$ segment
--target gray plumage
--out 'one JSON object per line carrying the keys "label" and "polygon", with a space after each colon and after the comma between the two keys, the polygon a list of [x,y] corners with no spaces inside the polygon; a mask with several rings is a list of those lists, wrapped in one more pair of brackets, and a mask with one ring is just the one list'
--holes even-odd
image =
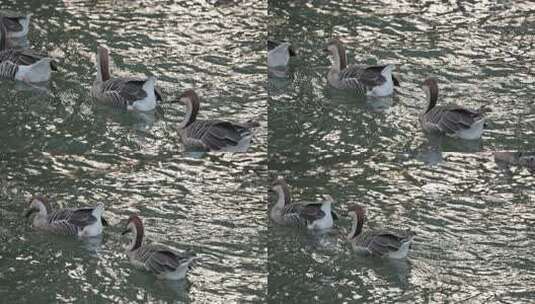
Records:
{"label": "gray plumage", "polygon": [[106,224],[101,217],[104,210],[104,205],[99,203],[96,207],[74,208],[70,208],[60,209],[49,212],[48,213],[44,204],[46,199],[40,197],[36,197],[31,200],[30,207],[26,212],[26,216],[37,213],[33,219],[32,223],[36,229],[53,233],[74,236],[94,236],[101,233],[103,223]]}
{"label": "gray plumage", "polygon": [[130,246],[126,252],[132,264],[135,266],[154,273],[157,277],[165,279],[176,280],[183,279],[190,269],[193,262],[196,258],[194,254],[190,253],[179,253],[169,247],[159,244],[143,244],[144,232],[143,224],[140,218],[136,215],[132,215],[127,222],[126,228],[123,234],[134,232],[135,235],[131,242]]}
{"label": "gray plumage", "polygon": [[[129,77],[124,77],[120,78],[112,78],[105,81],[100,81],[95,83],[91,91],[92,97],[100,102],[122,110],[127,110],[128,106],[132,106],[134,102],[146,98],[147,96],[146,92],[143,90],[143,86],[148,79]],[[155,88],[155,92],[158,102],[162,100],[160,91]]]}
{"label": "gray plumage", "polygon": [[384,256],[392,252],[400,250],[402,245],[413,238],[416,234],[408,230],[402,231],[404,230],[389,229],[391,230],[366,230],[360,233],[353,241],[356,247],[366,248],[370,254],[378,256]]}
{"label": "gray plumage", "polygon": [[7,40],[7,30],[4,24],[4,17],[0,17],[0,78],[12,80],[15,80],[20,67],[29,67],[41,61],[40,67],[34,67],[34,75],[27,72],[23,75],[20,75],[18,80],[26,80],[30,81],[34,79],[39,81],[46,80],[50,77],[50,70],[56,71],[57,69],[55,62],[50,59],[45,55],[31,49],[12,49]]}
{"label": "gray plumage", "polygon": [[365,211],[363,207],[357,205],[350,208],[350,214],[353,219],[352,229],[348,236],[348,238],[354,249],[361,253],[382,257],[386,257],[399,259],[406,257],[411,244],[416,234],[410,230],[390,229],[362,230],[365,220]]}
{"label": "gray plumage", "polygon": [[421,117],[421,122],[425,129],[429,131],[449,134],[453,134],[457,131],[468,129],[478,121],[484,118],[482,114],[479,110],[468,109],[454,104],[446,104],[448,105],[436,106],[424,113]]}
{"label": "gray plumage", "polygon": [[[162,100],[161,92],[153,85],[156,81],[155,77],[142,78],[132,77],[111,77],[109,65],[109,50],[103,46],[99,46],[97,52],[97,77],[91,89],[91,96],[99,102],[113,107],[118,109],[125,110],[132,109],[136,102],[140,102],[148,97],[147,92],[143,87],[147,84],[154,89],[154,99],[148,102],[149,106],[145,110],[151,110],[156,107]],[[155,101],[152,107],[152,101]]]}
{"label": "gray plumage", "polygon": [[187,112],[183,121],[179,126],[178,131],[183,142],[186,147],[206,151],[222,151],[243,152],[247,150],[250,141],[253,134],[253,129],[259,125],[253,121],[248,121],[244,123],[238,123],[220,120],[198,120],[196,119],[200,106],[200,101],[198,95],[192,90],[188,90],[179,97],[178,101],[186,104],[187,108]]}
{"label": "gray plumage", "polygon": [[470,139],[475,139],[481,137],[485,121],[485,118],[481,109],[477,110],[466,108],[455,104],[437,105],[438,93],[438,86],[435,79],[429,78],[424,83],[422,87],[426,93],[428,101],[428,106],[425,112],[422,113],[419,118],[422,128],[428,132],[457,136],[461,138]]}
{"label": "gray plumage", "polygon": [[330,85],[339,89],[346,89],[351,90],[363,95],[384,96],[392,94],[394,86],[399,86],[399,81],[392,75],[393,65],[378,65],[374,66],[364,65],[348,65],[345,49],[342,42],[337,39],[333,39],[326,46],[325,51],[331,53],[334,60],[333,65],[329,71],[327,78]]}
{"label": "gray plumage", "polygon": [[[381,73],[388,65],[375,66],[361,65],[350,65],[338,73],[340,87],[337,88],[344,89],[352,89],[356,91],[360,94],[366,94],[366,92],[371,90],[375,87],[385,84],[387,80]],[[394,84],[398,85],[397,79],[393,76]]]}
{"label": "gray plumage", "polygon": [[326,214],[321,209],[322,201],[314,202],[307,202],[304,201],[300,202],[295,202],[285,206],[280,211],[281,217],[276,217],[279,224],[284,225],[293,225],[306,226],[310,224],[315,221],[322,219]]}
{"label": "gray plumage", "polygon": [[157,244],[150,244],[146,245],[143,245],[129,254],[131,258],[138,263],[142,263],[145,269],[159,276],[163,275],[166,273],[177,271],[182,265],[183,267],[186,263],[189,270],[191,260],[195,257],[193,254],[187,253],[178,253],[163,245]]}
{"label": "gray plumage", "polygon": [[326,195],[325,199],[313,202],[302,201],[300,202],[292,202],[288,186],[284,180],[280,179],[272,185],[272,190],[278,194],[277,202],[272,208],[270,214],[273,221],[280,225],[299,226],[306,226],[311,229],[315,228],[322,229],[329,228],[333,225],[333,221],[338,219],[337,215],[331,208],[331,206],[334,201],[331,196]]}

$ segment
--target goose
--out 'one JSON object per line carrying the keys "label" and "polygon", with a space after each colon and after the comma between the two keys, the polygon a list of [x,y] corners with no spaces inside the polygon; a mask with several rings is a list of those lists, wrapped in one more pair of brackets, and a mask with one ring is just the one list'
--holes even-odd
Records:
{"label": "goose", "polygon": [[7,38],[20,38],[25,36],[28,34],[29,28],[30,19],[33,14],[22,14],[15,12],[4,10],[0,11],[0,17],[2,18],[2,22],[5,27],[7,31]]}
{"label": "goose", "polygon": [[196,257],[190,253],[179,253],[164,245],[152,243],[150,244],[143,244],[144,230],[143,224],[141,218],[136,215],[131,215],[128,221],[125,229],[122,233],[122,235],[133,232],[134,236],[131,240],[129,247],[127,249],[127,255],[130,261],[134,266],[153,273],[160,279],[177,280],[183,279],[186,275]]}
{"label": "goose", "polygon": [[499,162],[514,166],[521,166],[526,168],[531,171],[535,172],[535,153],[531,152],[512,152],[504,151],[502,152],[494,152],[494,157],[496,162]]}
{"label": "goose", "polygon": [[97,68],[97,73],[96,78],[91,89],[91,94],[94,99],[102,103],[110,105],[113,107],[128,111],[151,111],[157,108],[162,100],[161,93],[156,87],[156,77],[152,76],[145,78],[123,77],[118,77],[112,78],[110,73],[109,64],[109,49],[104,46],[99,46],[97,50],[96,62]]}
{"label": "goose", "polygon": [[7,31],[4,22],[5,18],[0,16],[0,78],[22,81],[28,83],[36,83],[48,81],[51,75],[51,70],[56,71],[57,67],[51,58],[46,57],[31,49],[17,49],[9,48],[7,37]]}
{"label": "goose", "polygon": [[354,250],[362,254],[382,257],[386,257],[394,259],[402,259],[406,257],[416,233],[409,230],[397,230],[393,229],[385,230],[362,230],[365,219],[365,210],[362,206],[356,205],[350,208],[349,213],[353,220],[351,232],[348,234],[347,238],[351,243]]}
{"label": "goose", "polygon": [[399,81],[391,74],[394,69],[394,64],[372,66],[366,65],[347,65],[347,57],[343,43],[339,39],[335,38],[326,45],[324,51],[330,54],[333,58],[333,63],[327,75],[328,83],[336,89],[341,89],[354,90],[358,93],[374,97],[382,97],[392,95],[394,86],[399,86]]}
{"label": "goose", "polygon": [[428,105],[426,110],[419,117],[420,123],[424,131],[432,133],[444,134],[462,139],[473,140],[481,138],[485,124],[485,119],[481,109],[477,110],[468,109],[454,104],[449,104],[442,106],[437,106],[438,88],[437,81],[433,78],[428,78],[423,83],[422,88],[426,94]]}
{"label": "goose", "polygon": [[183,142],[186,147],[206,151],[235,152],[245,152],[249,147],[253,134],[253,129],[260,125],[254,121],[249,121],[242,123],[236,123],[220,120],[196,120],[200,105],[200,99],[194,90],[190,89],[184,92],[178,99],[174,101],[185,105],[187,110],[184,118],[178,127],[179,134]]}
{"label": "goose", "polygon": [[49,202],[45,197],[39,196],[34,196],[30,201],[29,207],[24,214],[28,218],[35,213],[32,223],[34,229],[52,233],[74,236],[81,238],[86,238],[98,236],[102,233],[103,227],[108,225],[102,216],[104,209],[104,204],[98,203],[95,207],[75,208],[68,208],[55,210],[48,213],[45,204]]}
{"label": "goose", "polygon": [[268,57],[267,61],[268,63],[268,67],[274,68],[277,67],[284,67],[288,65],[289,59],[291,57],[296,56],[295,50],[293,48],[290,43],[286,42],[279,43],[268,39]]}
{"label": "goose", "polygon": [[334,199],[329,195],[324,195],[324,200],[312,202],[292,202],[288,185],[283,179],[279,179],[273,183],[272,190],[278,195],[277,202],[271,210],[270,215],[273,221],[280,225],[306,226],[309,230],[323,230],[331,228],[338,217],[336,213],[332,209],[332,204],[334,203]]}

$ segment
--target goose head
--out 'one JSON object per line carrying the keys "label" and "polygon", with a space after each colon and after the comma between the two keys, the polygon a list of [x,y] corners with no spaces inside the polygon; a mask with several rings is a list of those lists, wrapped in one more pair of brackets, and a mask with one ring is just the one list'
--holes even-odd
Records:
{"label": "goose head", "polygon": [[273,183],[271,187],[271,190],[276,193],[278,197],[278,201],[277,204],[283,205],[287,205],[291,203],[291,198],[289,188],[287,184],[283,178],[280,178],[273,182]]}
{"label": "goose head", "polygon": [[130,246],[129,250],[134,250],[140,247],[142,244],[144,233],[144,229],[142,221],[140,217],[136,215],[131,215],[129,218],[124,231],[123,230],[122,235],[125,235],[129,233],[134,233],[134,236],[131,240]]}
{"label": "goose head", "polygon": [[355,238],[361,233],[362,229],[365,219],[365,208],[359,205],[355,205],[349,208],[349,215],[352,219],[353,223],[352,224],[352,228],[350,232],[347,237],[350,241],[351,240]]}
{"label": "goose head", "polygon": [[179,103],[186,106],[186,113],[184,118],[182,122],[180,123],[179,128],[183,128],[187,126],[196,120],[196,117],[200,108],[200,99],[196,92],[192,89],[188,89],[180,95],[177,99],[172,102]]}
{"label": "goose head", "polygon": [[29,217],[33,214],[35,213],[39,213],[45,215],[47,213],[45,204],[49,203],[48,202],[47,198],[46,198],[42,196],[34,196],[30,199],[29,203],[29,207],[25,210],[24,215],[24,216],[28,218]]}
{"label": "goose head", "polygon": [[422,89],[423,89],[426,95],[426,98],[428,102],[428,107],[426,111],[427,112],[433,108],[436,105],[438,97],[438,89],[437,80],[433,78],[427,78],[422,85]]}
{"label": "goose head", "polygon": [[347,59],[344,45],[341,40],[337,39],[339,38],[334,38],[328,42],[323,50],[334,58],[334,68],[339,70],[343,70],[347,65]]}

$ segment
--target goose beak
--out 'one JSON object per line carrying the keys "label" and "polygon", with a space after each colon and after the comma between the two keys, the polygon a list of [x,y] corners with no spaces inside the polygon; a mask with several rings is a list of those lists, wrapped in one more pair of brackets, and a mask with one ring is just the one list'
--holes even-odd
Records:
{"label": "goose beak", "polygon": [[121,234],[122,235],[124,235],[131,232],[131,230],[129,229],[124,230]]}
{"label": "goose beak", "polygon": [[329,50],[326,45],[322,50],[324,53],[329,53]]}

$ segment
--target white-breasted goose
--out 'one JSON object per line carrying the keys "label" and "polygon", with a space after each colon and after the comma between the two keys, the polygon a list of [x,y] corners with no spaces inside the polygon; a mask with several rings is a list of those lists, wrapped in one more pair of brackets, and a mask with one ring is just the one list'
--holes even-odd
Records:
{"label": "white-breasted goose", "polygon": [[278,196],[276,204],[272,208],[270,214],[271,217],[274,222],[280,225],[297,226],[305,226],[309,229],[314,230],[322,230],[331,228],[338,217],[336,213],[332,209],[332,204],[334,203],[334,199],[329,195],[325,195],[323,200],[312,202],[300,201],[302,202],[292,202],[288,185],[283,179],[278,179],[273,184],[271,188]]}
{"label": "white-breasted goose", "polygon": [[29,217],[34,214],[35,215],[32,221],[32,226],[37,230],[58,234],[81,237],[79,238],[94,237],[102,234],[103,226],[107,226],[107,222],[102,217],[104,210],[104,204],[98,203],[95,207],[71,208],[60,209],[48,212],[45,205],[47,199],[41,196],[34,196],[30,201],[29,207],[25,212],[25,216]]}
{"label": "white-breasted goose", "polygon": [[55,71],[58,69],[52,59],[32,49],[13,49],[7,39],[7,31],[3,21],[4,21],[4,17],[0,17],[0,78],[12,80],[17,80],[29,83],[38,83],[48,81],[51,75],[51,71]]}
{"label": "white-breasted goose", "polygon": [[335,38],[328,42],[324,50],[333,57],[333,63],[328,73],[327,78],[329,84],[335,88],[356,91],[358,94],[377,97],[388,96],[393,94],[394,86],[399,86],[399,80],[393,76],[392,72],[394,69],[394,64],[372,66],[366,65],[347,65],[347,57],[344,45],[339,39]]}
{"label": "white-breasted goose", "polygon": [[95,80],[91,89],[91,94],[95,100],[104,104],[117,108],[130,111],[134,110],[139,111],[151,111],[156,109],[162,100],[161,94],[155,85],[157,77],[151,76],[147,78],[127,77],[111,77],[109,63],[109,51],[107,47],[103,46],[98,46],[96,59],[97,63],[97,75]]}

